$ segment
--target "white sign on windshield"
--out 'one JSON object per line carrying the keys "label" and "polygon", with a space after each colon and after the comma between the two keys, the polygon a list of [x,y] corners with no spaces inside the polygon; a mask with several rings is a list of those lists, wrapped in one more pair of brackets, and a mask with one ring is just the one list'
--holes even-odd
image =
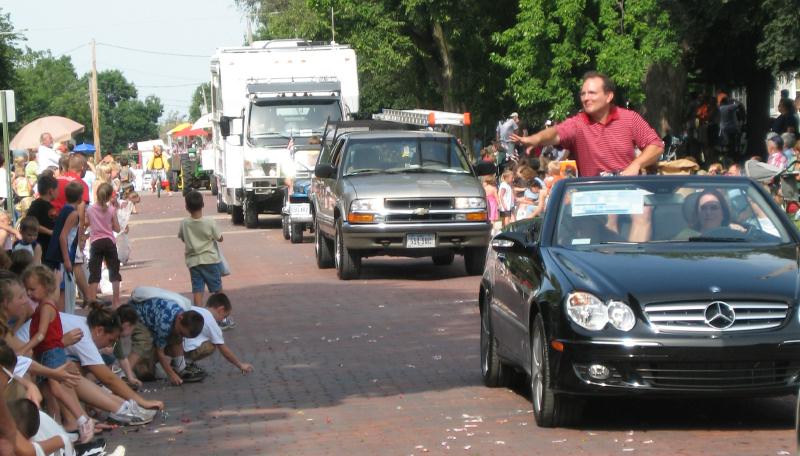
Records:
{"label": "white sign on windshield", "polygon": [[572,199],[572,216],[576,217],[580,216],[621,214],[642,214],[644,203],[644,192],[638,190],[610,190],[588,191],[575,192],[571,195]]}

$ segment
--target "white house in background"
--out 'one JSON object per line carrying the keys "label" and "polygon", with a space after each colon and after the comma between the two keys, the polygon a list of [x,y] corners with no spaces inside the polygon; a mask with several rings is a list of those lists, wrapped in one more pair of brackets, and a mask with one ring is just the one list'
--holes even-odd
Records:
{"label": "white house in background", "polygon": [[776,85],[776,87],[770,100],[770,117],[776,117],[779,115],[777,107],[780,99],[780,94],[781,90],[789,90],[789,97],[794,100],[798,96],[800,96],[800,72],[794,72],[783,78],[778,78]]}

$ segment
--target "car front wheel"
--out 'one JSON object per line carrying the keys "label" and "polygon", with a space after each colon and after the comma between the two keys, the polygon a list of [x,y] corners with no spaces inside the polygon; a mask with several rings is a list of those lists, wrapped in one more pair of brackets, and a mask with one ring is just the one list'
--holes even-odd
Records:
{"label": "car front wheel", "polygon": [[487,248],[485,247],[467,247],[464,252],[464,256],[465,268],[468,275],[480,275],[483,273],[486,260]]}
{"label": "car front wheel", "polygon": [[531,351],[531,375],[530,379],[533,411],[537,424],[541,427],[549,427],[568,426],[578,421],[583,410],[583,401],[573,397],[555,394],[551,387],[551,378],[552,374],[549,361],[549,351],[546,338],[544,323],[540,313],[535,318],[532,330]]}
{"label": "car front wheel", "polygon": [[290,223],[290,235],[291,243],[295,243],[295,244],[303,242],[303,223]]}
{"label": "car front wheel", "polygon": [[283,214],[281,218],[282,232],[283,237],[286,241],[290,239],[290,224],[288,216],[284,215]]}
{"label": "car front wheel", "polygon": [[358,278],[360,274],[361,259],[359,255],[350,251],[344,244],[342,230],[341,221],[338,221],[336,227],[334,261],[339,279],[344,280],[349,280]]}
{"label": "car front wheel", "polygon": [[497,354],[497,343],[491,322],[491,310],[490,305],[487,301],[481,308],[481,327],[480,340],[481,370],[482,378],[485,386],[490,387],[495,387],[504,386],[505,380],[502,375],[505,368]]}
{"label": "car front wheel", "polygon": [[315,221],[314,233],[315,235],[315,251],[318,268],[322,269],[331,268],[334,262],[333,258],[333,254],[330,241],[325,238],[321,232],[317,221]]}

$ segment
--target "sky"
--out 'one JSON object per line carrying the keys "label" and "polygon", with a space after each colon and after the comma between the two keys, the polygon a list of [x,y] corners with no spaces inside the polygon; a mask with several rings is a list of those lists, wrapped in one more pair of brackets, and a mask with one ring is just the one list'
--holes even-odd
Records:
{"label": "sky", "polygon": [[[122,71],[127,80],[135,84],[140,99],[152,94],[159,97],[164,105],[164,115],[173,110],[187,115],[192,95],[197,85],[210,79],[210,57],[216,47],[242,45],[246,25],[243,14],[235,5],[234,0],[139,0],[129,1],[107,0],[12,0],[2,5],[2,12],[10,14],[15,30],[28,29],[21,33],[28,39],[20,43],[36,50],[50,49],[55,56],[69,54],[79,76],[91,70],[91,53],[89,42],[96,39],[96,58],[98,71],[116,69]],[[153,52],[189,55],[194,57],[154,54]],[[121,49],[121,47],[147,51],[143,52]]]}

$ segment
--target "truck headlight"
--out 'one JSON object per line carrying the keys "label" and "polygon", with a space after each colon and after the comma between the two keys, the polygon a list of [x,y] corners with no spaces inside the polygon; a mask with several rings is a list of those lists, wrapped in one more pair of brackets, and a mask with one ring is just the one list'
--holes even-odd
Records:
{"label": "truck headlight", "polygon": [[589,293],[581,292],[575,292],[568,295],[566,301],[566,309],[570,319],[580,326],[586,329],[596,331],[602,330],[609,321],[609,313],[605,304],[595,296]]}
{"label": "truck headlight", "polygon": [[455,209],[486,209],[486,199],[479,197],[457,197],[454,201],[454,205]]}
{"label": "truck headlight", "polygon": [[379,212],[383,210],[383,204],[381,199],[376,199],[357,199],[352,202],[350,208],[350,212]]}
{"label": "truck headlight", "polygon": [[608,312],[608,319],[612,326],[617,329],[623,331],[628,331],[634,327],[636,320],[635,316],[631,308],[625,303],[618,301],[609,301],[607,306]]}

